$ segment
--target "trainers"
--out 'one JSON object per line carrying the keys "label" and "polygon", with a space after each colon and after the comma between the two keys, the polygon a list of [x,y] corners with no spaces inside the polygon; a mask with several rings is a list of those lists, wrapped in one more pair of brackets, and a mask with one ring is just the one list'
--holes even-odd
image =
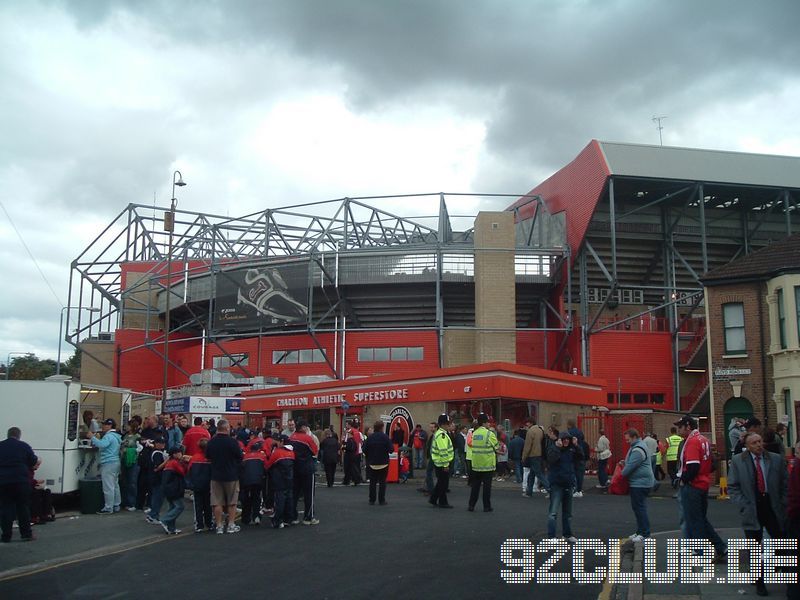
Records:
{"label": "trainers", "polygon": [[151,508],[149,507],[147,507],[143,509],[143,511],[145,514],[149,514],[151,512]]}
{"label": "trainers", "polygon": [[313,518],[309,520],[303,520],[303,525],[317,525],[319,524],[319,520],[315,518]]}
{"label": "trainers", "polygon": [[638,534],[634,534],[628,537],[629,541],[633,542],[634,543],[642,542],[644,539],[644,537]]}
{"label": "trainers", "polygon": [[177,535],[183,532],[179,529],[169,530],[168,533],[170,535]]}
{"label": "trainers", "polygon": [[583,493],[579,491],[577,491],[573,493],[573,498],[581,498],[583,497]]}
{"label": "trainers", "polygon": [[253,520],[253,524],[256,525],[260,525],[260,517],[255,517]]}
{"label": "trainers", "polygon": [[145,518],[146,522],[152,524],[156,524],[160,523],[160,521],[148,515]]}
{"label": "trainers", "polygon": [[102,510],[97,511],[96,514],[100,515],[113,514],[114,511],[112,510],[100,509]]}
{"label": "trainers", "polygon": [[296,519],[291,521],[291,525],[296,525],[300,524],[300,520],[298,519]]}
{"label": "trainers", "polygon": [[135,507],[126,507],[126,510],[130,512],[133,512],[137,510]]}
{"label": "trainers", "polygon": [[239,532],[241,528],[237,525],[236,524],[232,524],[228,526],[227,533],[230,534],[234,534]]}
{"label": "trainers", "polygon": [[605,486],[601,484],[598,484],[594,486],[597,489],[605,489],[606,486]]}
{"label": "trainers", "polygon": [[201,527],[195,527],[194,530],[195,533],[201,533],[205,532],[205,529]]}
{"label": "trainers", "polygon": [[164,522],[160,522],[161,527],[162,527],[167,534],[170,534],[171,532],[171,531],[168,526]]}
{"label": "trainers", "polygon": [[273,524],[273,528],[279,529],[285,527],[285,523],[281,522],[277,524]]}
{"label": "trainers", "polygon": [[225,530],[223,526],[217,526],[216,529],[216,534],[224,534],[225,532]]}
{"label": "trainers", "polygon": [[566,541],[571,544],[577,543],[578,539],[573,536],[566,536],[564,537],[565,541]]}

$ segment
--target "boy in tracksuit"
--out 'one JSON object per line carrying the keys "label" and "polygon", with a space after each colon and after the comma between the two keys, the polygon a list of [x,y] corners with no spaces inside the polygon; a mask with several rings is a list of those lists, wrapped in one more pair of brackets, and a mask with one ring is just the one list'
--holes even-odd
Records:
{"label": "boy in tracksuit", "polygon": [[186,461],[183,456],[181,445],[170,448],[168,460],[163,464],[161,486],[164,497],[167,501],[169,506],[161,521],[162,526],[167,534],[178,534],[182,531],[176,528],[176,521],[184,509],[185,476],[187,472]]}
{"label": "boy in tracksuit", "polygon": [[291,523],[293,506],[292,498],[294,465],[295,456],[292,446],[288,444],[290,438],[285,435],[275,434],[274,438],[277,443],[266,463],[269,474],[271,486],[274,493],[274,513],[271,520],[273,528],[283,528],[286,524]]}
{"label": "boy in tracksuit", "polygon": [[294,484],[292,513],[293,517],[293,524],[300,524],[300,518],[297,508],[300,496],[303,495],[304,505],[304,512],[302,521],[304,525],[317,525],[320,521],[314,517],[314,487],[315,465],[314,460],[318,453],[319,449],[315,440],[309,433],[308,425],[303,420],[297,420],[297,430],[290,437],[289,442],[292,446],[295,455],[294,470]]}
{"label": "boy in tracksuit", "polygon": [[148,470],[150,481],[150,510],[146,517],[147,522],[153,524],[161,524],[160,519],[160,510],[163,503],[162,472],[163,468],[168,457],[164,451],[165,441],[163,438],[155,438],[154,443],[155,448],[150,455],[150,462]]}
{"label": "boy in tracksuit", "polygon": [[240,496],[242,507],[241,521],[245,525],[252,523],[256,525],[260,524],[261,493],[265,472],[266,457],[262,451],[262,445],[259,441],[248,445],[248,449],[243,458],[240,479]]}
{"label": "boy in tracksuit", "polygon": [[[261,512],[267,516],[271,517],[274,513],[274,494],[270,477],[267,472],[264,481],[264,485],[262,489],[262,503],[263,507]],[[266,466],[266,461],[271,455],[277,443],[270,435],[263,442],[262,452],[265,454],[265,464]]]}
{"label": "boy in tracksuit", "polygon": [[210,499],[211,465],[204,453],[208,443],[208,439],[201,439],[198,443],[198,452],[192,455],[188,467],[188,479],[193,493],[194,513],[195,533],[203,532],[204,528],[210,531],[215,531],[215,526]]}

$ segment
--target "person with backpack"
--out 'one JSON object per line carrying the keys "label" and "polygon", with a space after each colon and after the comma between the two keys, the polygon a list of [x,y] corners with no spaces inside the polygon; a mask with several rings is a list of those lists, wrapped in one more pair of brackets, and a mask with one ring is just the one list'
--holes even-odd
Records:
{"label": "person with backpack", "polygon": [[183,457],[182,446],[174,446],[169,449],[169,457],[163,467],[162,484],[164,498],[167,500],[169,507],[161,520],[161,525],[168,535],[175,535],[182,532],[176,528],[176,521],[184,509],[185,478],[187,471],[186,461],[191,457]]}
{"label": "person with backpack", "polygon": [[641,541],[650,537],[650,526],[646,502],[647,498],[655,483],[649,450],[646,444],[640,437],[638,430],[631,428],[624,432],[625,441],[630,445],[626,458],[620,462],[622,468],[622,476],[628,480],[631,506],[637,523],[637,531],[628,538],[634,542]]}
{"label": "person with backpack", "polygon": [[530,498],[533,494],[534,488],[534,481],[538,478],[540,487],[537,491],[542,490],[546,493],[550,493],[550,485],[544,469],[546,452],[548,439],[543,428],[537,424],[535,419],[531,419],[531,425],[526,434],[521,460],[530,470],[524,495]]}

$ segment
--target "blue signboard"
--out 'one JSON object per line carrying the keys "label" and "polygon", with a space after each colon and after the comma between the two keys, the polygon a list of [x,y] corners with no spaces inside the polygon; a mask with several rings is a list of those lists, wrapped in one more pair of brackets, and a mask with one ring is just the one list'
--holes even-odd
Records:
{"label": "blue signboard", "polygon": [[342,403],[341,407],[344,412],[348,411],[350,407],[350,404],[345,401],[345,402]]}
{"label": "blue signboard", "polygon": [[162,407],[162,413],[174,413],[189,412],[190,404],[190,397],[184,397],[182,398],[171,398],[164,401]]}
{"label": "blue signboard", "polygon": [[241,399],[237,398],[229,398],[225,400],[226,404],[226,412],[241,412]]}

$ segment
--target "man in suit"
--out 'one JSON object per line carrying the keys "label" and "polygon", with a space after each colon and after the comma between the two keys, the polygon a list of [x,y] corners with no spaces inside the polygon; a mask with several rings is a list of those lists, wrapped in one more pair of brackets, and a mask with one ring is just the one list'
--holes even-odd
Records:
{"label": "man in suit", "polygon": [[[740,506],[741,521],[746,538],[762,542],[764,528],[772,538],[783,537],[785,522],[788,485],[787,469],[782,456],[764,450],[761,436],[757,433],[749,432],[741,436],[744,450],[732,458],[728,482],[729,493],[732,500]],[[767,596],[767,591],[762,577],[756,583],[758,596]]]}

